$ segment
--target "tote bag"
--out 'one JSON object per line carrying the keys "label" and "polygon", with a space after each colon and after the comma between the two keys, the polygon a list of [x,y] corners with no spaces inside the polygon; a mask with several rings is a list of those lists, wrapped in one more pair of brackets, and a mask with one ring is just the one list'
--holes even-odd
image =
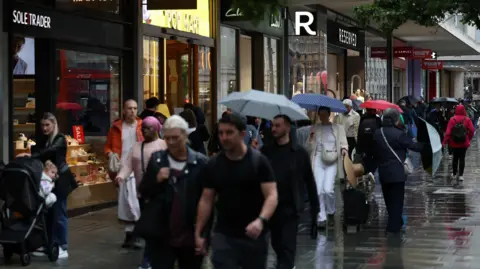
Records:
{"label": "tote bag", "polygon": [[135,222],[139,220],[140,216],[140,209],[139,202],[137,197],[136,184],[136,180],[132,174],[127,180],[119,184],[118,203],[118,219],[129,222]]}

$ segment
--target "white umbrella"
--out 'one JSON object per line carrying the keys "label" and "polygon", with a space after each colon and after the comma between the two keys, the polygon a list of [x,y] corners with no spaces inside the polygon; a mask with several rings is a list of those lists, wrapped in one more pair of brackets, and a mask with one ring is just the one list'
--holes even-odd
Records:
{"label": "white umbrella", "polygon": [[279,95],[256,90],[250,90],[246,92],[235,92],[230,94],[218,103],[222,104],[236,112],[246,116],[258,117],[261,118],[271,120],[277,115],[282,114],[288,116],[292,121],[309,119],[303,109],[299,106],[291,101],[283,95]]}

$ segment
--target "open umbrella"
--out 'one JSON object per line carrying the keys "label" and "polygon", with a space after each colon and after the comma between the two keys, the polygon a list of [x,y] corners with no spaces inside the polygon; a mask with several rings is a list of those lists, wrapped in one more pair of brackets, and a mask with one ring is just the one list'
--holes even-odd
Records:
{"label": "open umbrella", "polygon": [[363,109],[359,106],[363,103],[359,100],[355,99],[356,100],[352,100],[352,106],[353,110],[358,111],[358,110],[362,110]]}
{"label": "open umbrella", "polygon": [[417,125],[417,138],[418,142],[424,143],[424,148],[421,153],[421,157],[424,170],[431,174],[431,175],[435,174],[439,167],[443,155],[442,152],[442,145],[439,134],[435,128],[431,125],[421,118],[418,118]]}
{"label": "open umbrella", "polygon": [[276,116],[282,114],[288,116],[293,121],[309,119],[303,109],[299,106],[291,101],[283,95],[279,95],[252,89],[246,92],[235,92],[230,94],[219,102],[218,103],[226,106],[236,112],[246,116],[258,117],[264,119],[271,120]]}
{"label": "open umbrella", "polygon": [[429,102],[431,103],[453,103],[457,104],[459,102],[456,99],[448,97],[437,97],[439,98],[434,98],[434,99]]}
{"label": "open umbrella", "polygon": [[405,96],[399,99],[401,100],[405,100],[407,103],[412,105],[419,102],[420,100],[419,98],[415,97],[412,95],[407,95],[409,96]]}
{"label": "open umbrella", "polygon": [[397,110],[401,113],[403,113],[402,109],[397,105],[383,100],[368,100],[360,105],[361,108],[371,109],[382,110],[382,111],[388,109],[388,108],[392,108]]}
{"label": "open umbrella", "polygon": [[82,110],[83,108],[80,104],[76,103],[68,102],[62,102],[57,104],[56,103],[56,108],[62,110],[70,110],[75,111]]}
{"label": "open umbrella", "polygon": [[343,113],[347,111],[343,103],[339,100],[325,95],[317,94],[298,94],[293,97],[292,100],[295,103],[299,105],[299,106],[308,110],[316,110],[320,107],[326,107],[330,108],[331,112],[336,112]]}

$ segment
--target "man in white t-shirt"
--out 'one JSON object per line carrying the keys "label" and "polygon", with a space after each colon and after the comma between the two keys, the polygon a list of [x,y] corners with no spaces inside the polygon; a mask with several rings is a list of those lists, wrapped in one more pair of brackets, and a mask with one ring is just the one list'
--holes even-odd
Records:
{"label": "man in white t-shirt", "polygon": [[[117,174],[120,169],[120,165],[128,155],[134,144],[139,141],[143,141],[143,138],[141,130],[142,123],[141,119],[137,117],[137,113],[138,107],[136,101],[130,99],[124,102],[123,109],[123,118],[114,122],[108,134],[107,140],[104,149],[105,155],[107,155],[109,159],[109,175],[111,179],[115,179]],[[124,243],[122,245],[123,248],[138,248],[139,246],[134,238],[132,233],[134,228],[135,216],[139,216],[140,214],[138,206],[133,208],[136,212],[126,212],[125,208],[131,208],[131,206],[122,206],[129,203],[128,198],[119,194],[119,211],[118,218],[126,223],[125,229],[126,235]],[[127,183],[123,183],[125,186],[119,186],[122,188],[126,187]],[[131,191],[137,191],[133,187]],[[138,201],[133,201],[137,204],[138,205]]]}

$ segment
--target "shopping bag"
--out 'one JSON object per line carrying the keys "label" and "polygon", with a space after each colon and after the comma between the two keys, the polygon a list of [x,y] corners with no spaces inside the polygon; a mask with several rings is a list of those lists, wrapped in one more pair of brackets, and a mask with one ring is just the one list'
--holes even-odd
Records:
{"label": "shopping bag", "polygon": [[136,190],[136,181],[134,177],[130,176],[127,180],[119,184],[118,205],[118,219],[129,222],[135,222],[139,220],[140,216],[140,208]]}

